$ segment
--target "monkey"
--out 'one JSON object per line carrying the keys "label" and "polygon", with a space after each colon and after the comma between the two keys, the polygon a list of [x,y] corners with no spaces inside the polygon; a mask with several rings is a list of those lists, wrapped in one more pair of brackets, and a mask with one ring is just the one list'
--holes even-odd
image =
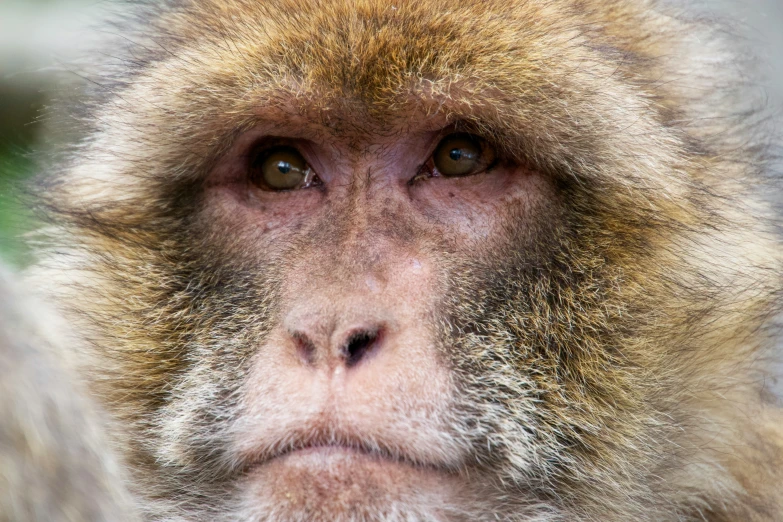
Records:
{"label": "monkey", "polygon": [[743,81],[742,60],[720,25],[665,2],[652,0],[314,0],[174,0],[135,3],[110,33],[120,36],[100,47],[107,60],[95,66],[93,91],[76,113],[85,137],[41,179],[41,205],[50,215],[49,239],[31,276],[78,335],[77,373],[112,421],[105,430],[129,474],[126,483],[144,519],[152,521],[504,521],[517,522],[655,521],[768,522],[783,520],[783,421],[773,382],[783,272],[774,213],[764,194],[775,186],[770,153],[775,137]]}
{"label": "monkey", "polygon": [[42,521],[71,522],[135,521],[134,507],[126,486],[126,479],[104,433],[106,426],[101,414],[83,390],[77,385],[78,379],[53,356],[59,352],[50,347],[62,343],[67,331],[54,310],[48,310],[18,288],[4,268],[0,273],[0,420],[0,520],[10,522]]}

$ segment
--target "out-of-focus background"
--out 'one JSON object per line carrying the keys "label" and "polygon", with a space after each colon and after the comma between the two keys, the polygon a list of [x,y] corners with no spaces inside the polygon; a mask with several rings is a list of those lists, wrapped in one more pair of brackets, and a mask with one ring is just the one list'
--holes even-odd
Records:
{"label": "out-of-focus background", "polygon": [[[20,237],[35,227],[35,219],[20,196],[20,188],[36,168],[36,157],[45,153],[49,145],[43,139],[46,122],[47,107],[58,93],[78,87],[78,82],[68,81],[67,74],[54,74],[80,55],[79,44],[95,31],[93,23],[96,15],[106,8],[106,0],[0,0],[0,260],[21,268],[30,261],[30,254]],[[774,106],[780,106],[783,99],[783,0],[704,0],[704,7],[720,11],[736,24],[735,32],[745,35],[758,52],[764,73],[768,78],[764,85]],[[692,0],[667,0],[690,4]]]}
{"label": "out-of-focus background", "polygon": [[30,254],[20,237],[35,227],[34,217],[24,202],[24,182],[36,169],[36,156],[40,156],[48,147],[42,140],[46,108],[58,90],[63,89],[62,76],[54,73],[77,56],[78,38],[86,32],[83,28],[94,25],[92,18],[101,7],[102,2],[95,0],[0,0],[0,261],[20,268],[30,261]]}

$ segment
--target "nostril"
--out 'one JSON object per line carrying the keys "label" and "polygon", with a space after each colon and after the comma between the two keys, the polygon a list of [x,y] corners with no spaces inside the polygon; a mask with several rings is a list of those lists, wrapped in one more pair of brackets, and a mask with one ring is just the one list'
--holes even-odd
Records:
{"label": "nostril", "polygon": [[313,364],[315,361],[316,349],[314,344],[308,336],[300,332],[296,332],[292,334],[292,336],[296,344],[297,352],[302,360],[307,364]]}
{"label": "nostril", "polygon": [[352,333],[343,349],[344,355],[346,359],[346,365],[350,367],[355,365],[378,345],[381,335],[380,330],[364,330]]}

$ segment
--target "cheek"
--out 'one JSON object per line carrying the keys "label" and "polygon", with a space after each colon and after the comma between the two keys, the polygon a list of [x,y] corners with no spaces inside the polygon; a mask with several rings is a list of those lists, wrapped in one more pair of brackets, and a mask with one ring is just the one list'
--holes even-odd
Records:
{"label": "cheek", "polygon": [[503,238],[509,226],[533,229],[541,215],[541,210],[549,206],[554,197],[554,190],[550,183],[537,172],[520,169],[503,168],[489,173],[462,178],[433,178],[411,188],[411,197],[413,204],[422,215],[470,244],[491,242],[495,243]]}
{"label": "cheek", "polygon": [[305,190],[295,194],[283,194],[274,201],[265,201],[238,187],[228,185],[208,188],[205,194],[204,204],[198,219],[198,228],[207,232],[209,245],[219,245],[226,251],[243,258],[256,258],[260,255],[265,258],[273,258],[286,250],[290,245],[292,238],[318,219],[318,211],[323,208],[323,194],[317,190]]}

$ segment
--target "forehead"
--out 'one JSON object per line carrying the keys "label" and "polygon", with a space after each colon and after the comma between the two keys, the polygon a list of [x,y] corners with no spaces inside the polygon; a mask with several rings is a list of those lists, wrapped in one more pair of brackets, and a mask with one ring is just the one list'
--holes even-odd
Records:
{"label": "forehead", "polygon": [[160,24],[190,43],[184,59],[178,60],[178,77],[191,77],[193,85],[209,85],[205,98],[219,97],[225,113],[251,115],[264,111],[287,118],[294,114],[337,132],[356,132],[355,125],[374,126],[373,130],[410,125],[435,127],[456,120],[507,116],[511,106],[540,95],[543,74],[557,76],[558,53],[582,53],[573,28],[541,29],[544,22],[551,26],[558,18],[536,2],[493,2],[373,1],[339,2],[324,0],[311,2],[232,0],[196,3],[182,13],[171,12]]}
{"label": "forehead", "polygon": [[536,52],[531,42],[523,41],[536,17],[544,13],[536,13],[532,2],[511,2],[500,8],[492,1],[455,3],[424,1],[415,2],[366,0],[360,1],[254,1],[228,0],[213,4],[198,2],[182,23],[187,39],[209,44],[228,45],[227,53],[236,53],[258,76],[273,79],[281,74],[298,79],[302,84],[322,88],[321,95],[337,94],[377,104],[392,101],[401,88],[426,80],[432,81],[453,80],[455,76],[484,79],[494,69]]}

